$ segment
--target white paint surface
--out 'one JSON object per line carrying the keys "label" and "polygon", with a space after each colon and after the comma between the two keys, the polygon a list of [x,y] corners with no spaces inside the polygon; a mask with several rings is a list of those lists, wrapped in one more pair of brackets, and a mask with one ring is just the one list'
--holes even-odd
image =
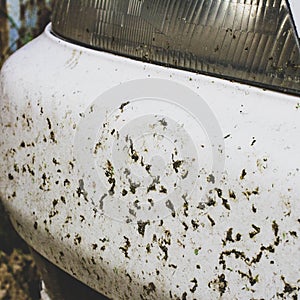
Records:
{"label": "white paint surface", "polygon": [[[7,61],[2,70],[0,80],[1,110],[0,169],[1,195],[17,230],[27,243],[58,266],[93,288],[113,299],[185,299],[285,299],[299,294],[300,178],[300,117],[299,98],[188,72],[153,65],[79,47],[62,41],[52,36],[48,29],[45,34],[23,48]],[[157,182],[154,190],[148,192],[137,186],[135,194],[126,180],[122,166],[129,166],[132,174],[142,166],[141,152],[153,157],[158,170],[166,153],[177,162],[164,145],[178,144],[178,153],[191,154],[194,147],[203,154],[197,163],[197,179],[181,172],[181,162],[159,171],[168,184],[177,183],[173,194],[160,192],[161,186]],[[209,131],[199,111],[199,105],[213,115],[211,125],[219,125],[225,147],[215,161],[213,153],[215,136],[219,137],[219,131]],[[138,206],[143,205],[151,210],[151,204],[163,203],[170,210],[169,214],[147,222],[147,210],[140,216]],[[108,200],[127,206],[125,221],[115,216],[119,215],[118,206],[108,210],[110,204]],[[211,172],[220,169],[212,163],[223,158],[225,163],[221,178]],[[143,130],[152,134],[149,138],[134,140],[131,148],[130,138]],[[80,163],[76,154],[79,146],[91,164]],[[150,88],[156,82],[170,81],[165,90]],[[185,143],[174,139],[175,129],[180,139],[189,139],[191,147],[184,149]],[[191,194],[182,193],[184,182],[193,189]],[[99,124],[91,122],[94,111],[99,112]],[[188,130],[197,118],[200,131]],[[107,156],[115,156],[116,161],[99,163]],[[160,108],[163,119],[153,122]],[[185,90],[188,104],[187,108],[181,99]],[[157,136],[165,139],[166,144],[155,143]],[[135,120],[135,113],[149,117]],[[83,127],[86,134],[77,139]],[[109,194],[116,179],[114,193]],[[121,197],[123,187],[128,193]],[[141,97],[142,86],[146,94]],[[178,88],[175,94],[172,85]]]}

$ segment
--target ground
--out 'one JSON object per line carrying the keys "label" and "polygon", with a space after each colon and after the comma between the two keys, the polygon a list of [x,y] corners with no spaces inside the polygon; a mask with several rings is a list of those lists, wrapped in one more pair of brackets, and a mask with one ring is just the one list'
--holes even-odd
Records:
{"label": "ground", "polygon": [[0,252],[0,299],[24,300],[39,299],[40,281],[37,275],[36,268],[32,259],[29,254],[25,254],[20,250],[14,249],[12,253],[9,255],[4,252]]}
{"label": "ground", "polygon": [[35,300],[40,299],[40,290],[41,282],[36,268],[27,246],[16,233],[12,227],[2,206],[0,200],[0,300]]}

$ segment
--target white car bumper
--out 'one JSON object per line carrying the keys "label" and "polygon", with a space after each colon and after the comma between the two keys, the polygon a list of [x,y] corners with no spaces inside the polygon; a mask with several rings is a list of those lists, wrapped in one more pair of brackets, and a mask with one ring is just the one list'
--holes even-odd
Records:
{"label": "white car bumper", "polygon": [[210,77],[137,61],[107,53],[91,50],[65,42],[53,36],[49,25],[44,34],[20,50],[7,61],[1,72],[0,109],[1,113],[0,168],[1,195],[16,229],[28,244],[56,265],[94,289],[114,299],[214,299],[295,298],[299,294],[300,206],[300,113],[299,98]]}

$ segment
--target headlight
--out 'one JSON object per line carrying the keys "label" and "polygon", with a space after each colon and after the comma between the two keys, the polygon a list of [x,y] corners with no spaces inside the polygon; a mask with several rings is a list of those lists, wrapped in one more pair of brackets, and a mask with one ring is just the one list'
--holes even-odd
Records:
{"label": "headlight", "polygon": [[119,54],[150,62],[207,74],[291,93],[300,94],[300,52],[299,43],[289,9],[286,1],[259,0],[255,1],[217,0],[167,0],[83,0],[79,1],[64,0],[56,2],[53,19],[53,32],[66,39],[86,46]]}

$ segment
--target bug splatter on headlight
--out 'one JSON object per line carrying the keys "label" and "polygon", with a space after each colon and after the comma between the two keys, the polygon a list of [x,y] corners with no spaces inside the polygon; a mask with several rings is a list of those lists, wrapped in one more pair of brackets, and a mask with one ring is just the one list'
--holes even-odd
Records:
{"label": "bug splatter on headlight", "polygon": [[72,1],[56,1],[54,12],[52,28],[54,33],[64,38],[90,47],[115,53],[151,62],[234,80],[263,87],[300,95],[300,50],[299,43],[287,1],[275,1],[271,0],[255,1],[211,0],[172,1],[150,0]]}

